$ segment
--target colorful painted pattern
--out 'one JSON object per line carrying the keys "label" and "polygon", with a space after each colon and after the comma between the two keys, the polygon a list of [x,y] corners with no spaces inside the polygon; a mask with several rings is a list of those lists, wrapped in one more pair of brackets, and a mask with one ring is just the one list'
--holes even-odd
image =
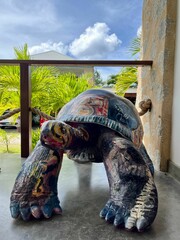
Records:
{"label": "colorful painted pattern", "polygon": [[66,152],[70,158],[76,161],[84,163],[88,161],[95,162],[104,162],[109,184],[110,194],[109,199],[100,213],[100,217],[117,226],[123,225],[126,229],[131,230],[135,228],[139,231],[142,231],[151,225],[155,219],[158,207],[158,199],[157,192],[153,177],[154,170],[152,162],[148,155],[144,146],[142,143],[143,131],[141,122],[137,112],[132,104],[126,100],[118,97],[106,91],[100,90],[90,90],[81,94],[65,106],[58,115],[57,120],[49,121],[43,124],[41,135],[41,142],[39,142],[33,152],[25,162],[16,180],[12,191],[10,208],[12,217],[16,218],[20,215],[24,220],[28,220],[32,217],[39,218],[43,216],[47,218],[51,217],[53,213],[62,214],[57,192],[57,183],[59,172],[61,168],[63,153]]}

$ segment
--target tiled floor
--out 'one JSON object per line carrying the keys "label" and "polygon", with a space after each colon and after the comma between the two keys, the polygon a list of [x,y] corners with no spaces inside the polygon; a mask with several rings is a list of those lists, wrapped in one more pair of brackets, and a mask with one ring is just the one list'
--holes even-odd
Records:
{"label": "tiled floor", "polygon": [[130,240],[141,239],[146,240],[150,239],[167,240],[176,240],[180,239],[180,184],[167,174],[161,173],[156,173],[155,179],[159,194],[159,210],[156,218],[150,229],[142,233],[132,232],[128,232],[123,229],[118,229],[99,218],[99,212],[106,202],[108,197],[108,184],[103,164],[99,163],[95,164],[77,164],[65,158],[63,164],[58,183],[59,195],[63,212],[63,216],[55,216],[48,220],[33,220],[29,222],[25,222],[21,220],[13,220],[10,215],[9,208],[9,199],[13,184],[21,165],[21,160],[19,154],[0,154],[0,166],[1,170],[0,177],[0,239],[5,240],[59,240]]}

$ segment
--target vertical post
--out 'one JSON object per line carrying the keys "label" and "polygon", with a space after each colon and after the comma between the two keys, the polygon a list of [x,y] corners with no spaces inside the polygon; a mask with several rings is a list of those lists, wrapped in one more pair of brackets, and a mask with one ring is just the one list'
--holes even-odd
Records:
{"label": "vertical post", "polygon": [[31,86],[29,72],[29,67],[28,63],[21,63],[20,66],[20,95],[21,115],[21,157],[25,157],[25,158],[29,156],[31,149],[31,134],[32,118],[30,109],[31,105]]}

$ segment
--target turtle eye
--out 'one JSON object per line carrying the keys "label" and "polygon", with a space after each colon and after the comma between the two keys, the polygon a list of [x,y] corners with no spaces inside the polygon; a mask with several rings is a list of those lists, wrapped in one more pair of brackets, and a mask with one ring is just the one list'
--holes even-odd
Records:
{"label": "turtle eye", "polygon": [[61,130],[62,134],[66,134],[67,131],[65,127],[61,127]]}
{"label": "turtle eye", "polygon": [[59,134],[55,133],[55,136],[60,139],[62,138]]}

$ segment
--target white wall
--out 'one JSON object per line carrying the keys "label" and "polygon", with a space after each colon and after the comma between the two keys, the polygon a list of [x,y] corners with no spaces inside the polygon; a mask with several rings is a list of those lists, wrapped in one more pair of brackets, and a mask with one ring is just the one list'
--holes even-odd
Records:
{"label": "white wall", "polygon": [[177,26],[176,35],[176,44],[175,59],[174,86],[173,104],[172,119],[172,132],[171,151],[171,161],[180,167],[180,3],[178,0],[177,2],[178,6],[177,17],[177,23],[176,28]]}

